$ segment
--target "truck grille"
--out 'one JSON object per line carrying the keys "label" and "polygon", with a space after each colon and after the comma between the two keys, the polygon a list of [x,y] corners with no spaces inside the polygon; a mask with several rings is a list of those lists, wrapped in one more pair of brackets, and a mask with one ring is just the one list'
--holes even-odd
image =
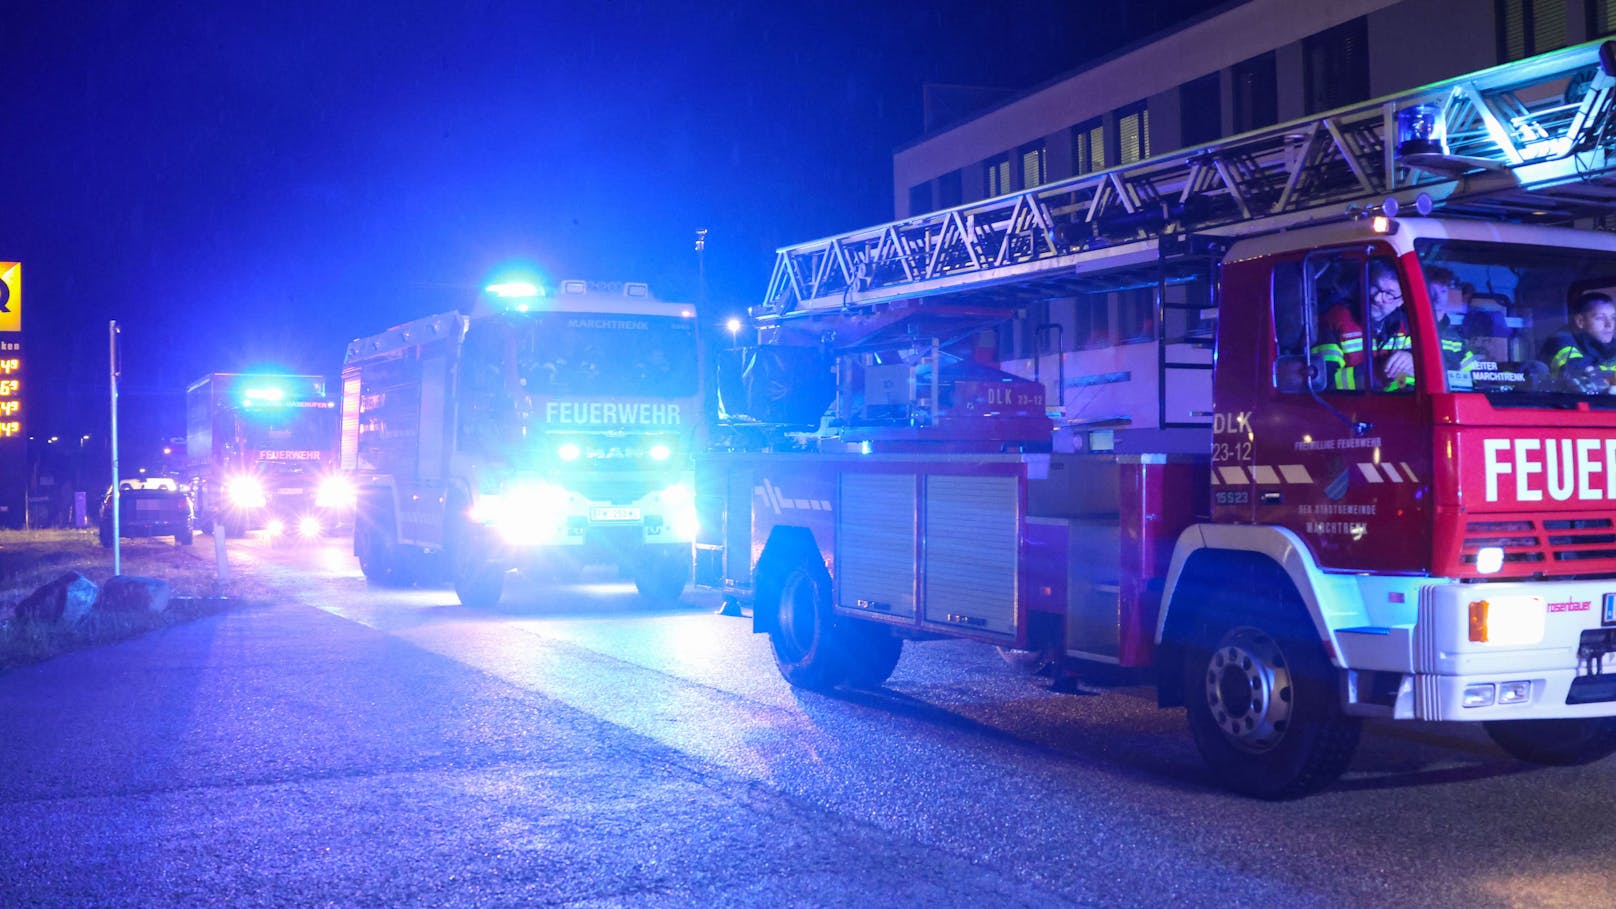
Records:
{"label": "truck grille", "polygon": [[1478,551],[1489,546],[1504,549],[1504,575],[1545,574],[1557,575],[1601,573],[1616,570],[1616,522],[1609,518],[1529,518],[1512,520],[1469,521],[1465,523],[1460,562],[1473,572]]}

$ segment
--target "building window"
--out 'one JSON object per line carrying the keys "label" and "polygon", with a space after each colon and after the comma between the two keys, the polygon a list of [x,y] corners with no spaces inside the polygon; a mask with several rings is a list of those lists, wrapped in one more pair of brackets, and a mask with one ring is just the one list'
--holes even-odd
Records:
{"label": "building window", "polygon": [[1047,182],[1046,149],[1044,142],[1038,142],[1021,147],[1018,152],[1022,188],[1032,188]]}
{"label": "building window", "polygon": [[1121,165],[1130,165],[1150,157],[1149,132],[1149,111],[1143,101],[1129,107],[1121,109],[1116,113],[1119,159]]}
{"label": "building window", "polygon": [[1272,51],[1242,62],[1232,67],[1233,99],[1232,107],[1234,132],[1238,134],[1273,125],[1278,121],[1276,58]]}
{"label": "building window", "polygon": [[932,201],[932,186],[929,181],[909,187],[909,202],[908,215],[912,216],[933,210]]}
{"label": "building window", "polygon": [[1152,340],[1156,338],[1155,323],[1155,302],[1156,288],[1149,286],[1117,292],[1117,343],[1125,343]]}
{"label": "building window", "polygon": [[1591,0],[1589,10],[1589,38],[1609,36],[1616,33],[1616,0]]}
{"label": "building window", "polygon": [[[1567,43],[1566,0],[1497,0],[1497,13],[1501,63],[1516,60],[1565,47]],[[1610,22],[1606,2],[1596,2],[1594,12],[1597,19],[1602,13],[1605,24]],[[1601,34],[1610,29],[1608,24],[1601,28],[1596,20],[1596,27]]]}
{"label": "building window", "polygon": [[1107,167],[1105,149],[1103,122],[1099,117],[1073,127],[1073,160],[1076,175],[1081,175],[1103,170]]}
{"label": "building window", "polygon": [[961,172],[957,170],[942,175],[936,182],[936,203],[939,209],[949,208],[962,204],[963,196]]}
{"label": "building window", "polygon": [[1221,80],[1219,74],[1213,73],[1180,86],[1179,95],[1181,115],[1181,146],[1188,147],[1200,145],[1219,139],[1221,132]]}
{"label": "building window", "polygon": [[1011,175],[1011,168],[1009,155],[1000,155],[985,161],[984,166],[984,198],[994,198],[1005,194],[1011,191],[1010,179]]}
{"label": "building window", "polygon": [[1077,350],[1112,346],[1110,328],[1110,294],[1103,292],[1080,295],[1077,299],[1074,314],[1074,333],[1072,349]]}
{"label": "building window", "polygon": [[1304,96],[1307,114],[1320,113],[1370,98],[1369,60],[1367,50],[1367,17],[1359,18],[1308,37],[1303,42],[1304,76]]}

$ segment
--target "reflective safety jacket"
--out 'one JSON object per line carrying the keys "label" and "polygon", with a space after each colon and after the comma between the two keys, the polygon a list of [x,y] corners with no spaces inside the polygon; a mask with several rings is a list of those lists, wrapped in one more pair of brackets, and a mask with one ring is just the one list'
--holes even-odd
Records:
{"label": "reflective safety jacket", "polygon": [[1597,369],[1608,382],[1616,379],[1616,344],[1603,344],[1586,333],[1569,326],[1549,336],[1538,357],[1548,363],[1551,376],[1559,377],[1573,361],[1582,359]]}
{"label": "reflective safety jacket", "polygon": [[1470,350],[1465,338],[1461,333],[1459,327],[1455,325],[1444,314],[1438,324],[1438,331],[1445,369],[1449,371],[1469,371],[1475,364],[1478,358]]}
{"label": "reflective safety jacket", "polygon": [[[1329,377],[1329,387],[1338,390],[1354,390],[1370,386],[1363,376],[1367,362],[1365,355],[1365,332],[1346,305],[1337,305],[1328,310],[1321,319],[1320,337],[1312,352],[1324,366]],[[1378,373],[1387,355],[1398,350],[1413,350],[1405,314],[1400,307],[1375,324],[1371,340],[1372,368]],[[1379,389],[1383,391],[1402,391],[1414,388],[1414,377],[1410,375],[1385,382]]]}

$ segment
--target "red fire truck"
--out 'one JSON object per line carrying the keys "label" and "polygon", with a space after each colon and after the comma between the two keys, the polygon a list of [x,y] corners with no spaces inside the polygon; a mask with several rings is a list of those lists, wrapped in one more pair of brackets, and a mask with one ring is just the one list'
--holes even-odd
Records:
{"label": "red fire truck", "polygon": [[1616,294],[1616,233],[1547,225],[1590,224],[1616,197],[1616,161],[1609,160],[1613,50],[1588,45],[1113,170],[780,250],[767,300],[753,310],[744,367],[722,383],[729,439],[704,476],[697,579],[752,605],[754,630],[769,634],[784,679],[803,688],[880,685],[894,669],[905,641],[965,637],[1034,656],[1058,677],[1079,677],[1093,666],[1152,678],[1164,706],[1184,705],[1198,750],[1226,786],[1261,798],[1293,798],[1327,785],[1346,769],[1364,718],[1478,722],[1512,756],[1550,764],[1594,760],[1616,749],[1616,395],[1594,355],[1555,362],[1555,332],[1585,327],[1573,308],[1588,294]]}
{"label": "red fire truck", "polygon": [[516,569],[569,573],[589,563],[613,562],[632,576],[642,596],[675,599],[689,582],[694,524],[692,437],[701,422],[694,309],[654,299],[645,284],[600,285],[571,280],[549,289],[527,281],[506,281],[488,287],[469,316],[456,311],[420,319],[350,343],[343,373],[342,463],[354,476],[358,500],[353,548],[368,579],[387,581],[419,576],[433,554],[445,555],[459,599],[467,606],[490,606],[501,598],[506,572]]}
{"label": "red fire truck", "polygon": [[288,532],[310,538],[348,524],[352,518],[352,491],[346,478],[337,470],[337,402],[326,397],[326,380],[323,376],[279,373],[211,373],[190,384],[187,391],[187,462],[198,527],[209,528],[216,520],[234,537],[256,528],[267,528],[275,537]]}

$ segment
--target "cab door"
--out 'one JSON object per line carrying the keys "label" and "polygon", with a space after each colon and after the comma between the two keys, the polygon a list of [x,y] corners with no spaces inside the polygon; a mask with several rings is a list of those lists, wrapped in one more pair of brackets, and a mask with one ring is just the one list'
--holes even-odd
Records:
{"label": "cab door", "polygon": [[[1421,353],[1410,320],[1396,314],[1408,299],[1409,284],[1391,250],[1377,246],[1352,246],[1273,257],[1270,261],[1265,368],[1249,419],[1252,455],[1249,469],[1256,523],[1284,526],[1300,535],[1323,567],[1357,570],[1410,571],[1422,569],[1429,553],[1431,452],[1428,390],[1389,371]],[[1432,374],[1414,362],[1414,376]]]}

